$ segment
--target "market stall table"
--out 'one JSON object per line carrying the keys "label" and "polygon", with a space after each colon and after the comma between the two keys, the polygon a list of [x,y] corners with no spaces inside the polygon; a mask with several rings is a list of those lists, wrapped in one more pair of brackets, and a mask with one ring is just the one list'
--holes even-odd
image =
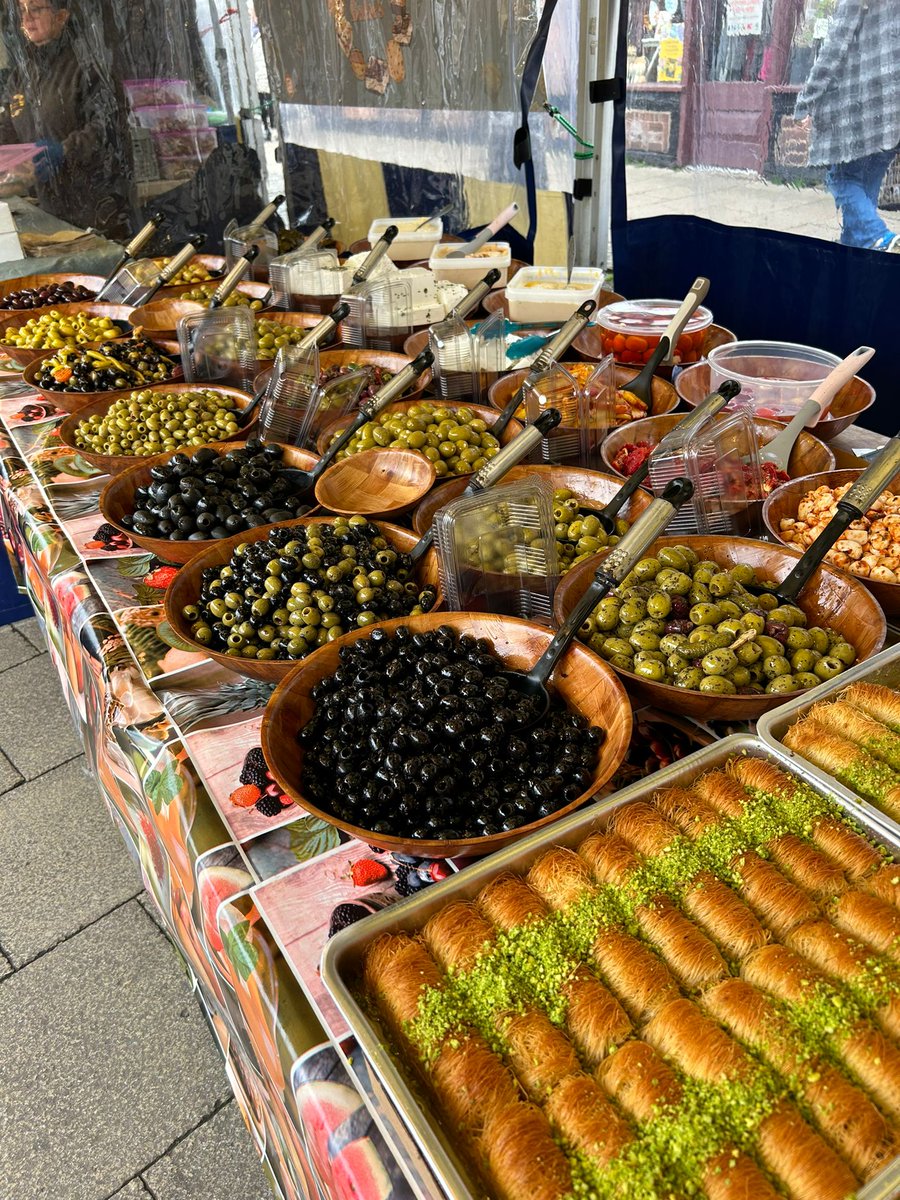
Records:
{"label": "market stall table", "polygon": [[[403,862],[341,834],[335,827],[279,798],[279,788],[268,778],[260,747],[260,720],[272,686],[230,673],[180,641],[166,622],[162,601],[175,569],[104,529],[96,502],[105,476],[55,437],[63,415],[37,395],[0,399],[0,501],[7,544],[39,617],[71,711],[110,814],[188,968],[225,1060],[228,1076],[267,1167],[286,1198],[323,1194],[334,1197],[438,1197],[441,1191],[367,1063],[318,974],[322,949],[329,936],[356,920],[455,871],[444,861]],[[732,729],[701,727],[659,714],[638,714],[636,751],[607,791]],[[874,449],[886,439],[853,427],[832,444],[840,466],[859,465],[852,452]]]}

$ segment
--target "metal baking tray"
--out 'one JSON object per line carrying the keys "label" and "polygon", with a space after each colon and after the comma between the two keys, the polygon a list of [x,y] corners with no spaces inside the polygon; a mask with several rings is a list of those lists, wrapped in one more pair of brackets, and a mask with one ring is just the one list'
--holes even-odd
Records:
{"label": "metal baking tray", "polygon": [[801,755],[783,745],[782,740],[788,728],[804,716],[817,701],[834,697],[849,684],[862,681],[879,684],[900,691],[900,644],[886,649],[784,705],[765,714],[757,723],[757,733],[767,745],[775,747],[790,760],[792,767],[802,765],[804,770],[828,787],[833,795],[861,820],[865,818],[889,837],[900,838],[900,824],[870,801],[857,795],[852,790],[820,768],[810,763]]}
{"label": "metal baking tray", "polygon": [[[857,804],[852,805],[803,760],[792,760],[781,745],[770,745],[751,735],[733,735],[702,749],[664,769],[460,871],[457,875],[343,930],[327,943],[322,957],[321,976],[392,1101],[430,1165],[448,1200],[483,1200],[484,1189],[455,1150],[451,1132],[443,1128],[440,1117],[432,1111],[424,1089],[411,1082],[391,1046],[389,1036],[362,1006],[359,987],[363,957],[368,945],[384,933],[418,932],[433,914],[455,900],[471,900],[494,877],[509,869],[523,875],[544,850],[557,844],[574,849],[592,830],[605,827],[611,814],[630,801],[650,797],[661,787],[689,784],[702,773],[721,767],[727,760],[742,754],[761,758],[787,770],[848,811],[870,835],[900,857],[900,832],[891,835]],[[900,1193],[900,1156],[857,1193],[857,1200],[894,1200]]]}

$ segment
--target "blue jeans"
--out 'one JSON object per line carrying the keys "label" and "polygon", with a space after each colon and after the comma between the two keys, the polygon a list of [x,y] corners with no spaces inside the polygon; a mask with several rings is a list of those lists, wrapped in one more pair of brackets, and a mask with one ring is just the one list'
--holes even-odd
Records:
{"label": "blue jeans", "polygon": [[895,149],[878,152],[850,162],[834,164],[828,169],[825,179],[826,187],[833,197],[842,217],[841,244],[870,249],[887,237],[892,236],[892,232],[877,212],[877,200],[883,179],[895,155]]}

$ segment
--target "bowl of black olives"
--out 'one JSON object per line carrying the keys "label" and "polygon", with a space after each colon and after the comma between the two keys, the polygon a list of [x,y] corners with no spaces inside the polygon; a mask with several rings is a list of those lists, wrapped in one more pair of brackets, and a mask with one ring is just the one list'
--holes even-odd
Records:
{"label": "bowl of black olives", "polygon": [[109,394],[69,415],[58,426],[58,438],[63,445],[106,473],[116,474],[149,459],[187,447],[187,454],[199,446],[211,443],[247,439],[256,423],[255,415],[243,429],[237,422],[237,415],[251,403],[251,397],[238,389],[217,385],[163,383],[123,394]]}
{"label": "bowl of black olives", "polygon": [[415,534],[394,524],[356,516],[310,516],[215,542],[184,565],[166,592],[166,615],[176,635],[230,670],[270,682],[282,680],[296,662],[323,645],[337,642],[349,633],[387,619],[404,617],[434,611],[441,602],[436,554],[432,548],[413,566],[408,555],[418,540]]}
{"label": "bowl of black olives", "polygon": [[[887,629],[884,614],[861,580],[823,563],[813,575],[793,605],[780,604],[772,589],[788,575],[801,556],[799,551],[754,540],[716,535],[690,535],[658,539],[613,593],[601,600],[579,630],[579,638],[616,670],[637,702],[702,720],[751,721],[802,692],[839,675],[855,662],[867,659],[882,647]],[[598,557],[579,563],[561,581],[554,596],[554,619],[561,624],[589,586],[598,562]]]}
{"label": "bowl of black olives", "polygon": [[23,379],[62,410],[72,413],[99,399],[168,381],[179,381],[184,377],[180,363],[162,353],[159,347],[138,336],[122,341],[107,341],[95,347],[81,349],[72,347],[49,351],[30,364],[23,373]]}
{"label": "bowl of black olives", "polygon": [[307,514],[315,505],[314,495],[299,496],[284,468],[312,469],[318,459],[310,452],[253,438],[244,443],[213,443],[145,459],[113,478],[100,495],[100,508],[105,520],[146,550],[167,561],[184,563],[213,543]]}
{"label": "bowl of black olives", "polygon": [[570,645],[553,676],[551,709],[535,726],[520,728],[516,698],[502,672],[530,669],[549,644],[553,630],[516,618],[454,611],[393,620],[351,633],[315,651],[283,680],[267,704],[262,727],[262,745],[267,764],[281,787],[302,807],[369,845],[429,857],[487,854],[566,815],[584,804],[614,775],[628,751],[633,716],[624,688],[609,665],[576,641]]}

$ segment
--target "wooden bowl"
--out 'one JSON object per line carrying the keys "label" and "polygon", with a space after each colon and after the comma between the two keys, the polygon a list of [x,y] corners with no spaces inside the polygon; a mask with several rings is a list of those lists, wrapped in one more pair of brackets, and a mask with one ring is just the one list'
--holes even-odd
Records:
{"label": "wooden bowl", "polygon": [[[322,319],[322,314],[278,309],[253,314],[257,325],[259,319],[265,319],[307,331],[315,327]],[[271,368],[274,363],[275,354],[270,359],[257,358],[256,370],[260,371]],[[335,332],[329,345],[334,345],[338,338]]]}
{"label": "wooden bowl", "polygon": [[[135,466],[159,459],[163,461],[176,451],[169,451],[157,456],[106,455],[78,447],[75,438],[76,430],[81,421],[95,415],[103,416],[122,393],[106,393],[103,398],[67,416],[59,425],[58,436],[62,444],[108,474],[116,474]],[[143,390],[180,393],[201,390],[212,390],[233,397],[239,410],[245,409],[252,398],[246,393],[233,388],[182,383],[172,384],[157,384]],[[221,442],[233,442],[246,439],[256,423],[257,417],[253,416],[248,426],[222,438]]]}
{"label": "wooden bowl", "polygon": [[[824,564],[813,574],[796,603],[806,614],[810,625],[831,626],[857,648],[858,662],[869,658],[882,647],[886,633],[885,614],[860,581]],[[783,704],[800,693],[784,693],[772,695],[714,695],[647,680],[616,668],[636,705],[648,704],[659,709],[703,720],[755,720],[764,713]],[[783,580],[802,555],[798,551],[750,539],[705,535],[659,538],[645,554],[650,558],[664,547],[684,545],[694,550],[701,560],[708,559],[727,569],[742,563],[752,566],[761,580]],[[560,625],[591,583],[599,556],[576,565],[559,583],[554,598],[554,619]]]}
{"label": "wooden bowl", "polygon": [[[501,487],[508,482],[517,482],[534,475],[546,482],[551,489],[570,489],[579,500],[591,507],[602,507],[622,488],[621,478],[586,469],[544,465],[520,465],[509,470],[495,487]],[[431,491],[416,508],[413,519],[413,528],[421,535],[431,528],[436,512],[461,494],[468,482],[468,478],[463,476],[442,484]],[[651,493],[639,488],[620,514],[624,520],[632,524],[652,500]]]}
{"label": "wooden bowl", "polygon": [[[654,446],[688,414],[684,413],[671,413],[663,415],[645,418],[615,429],[608,434],[601,446],[601,456],[607,469],[615,475],[626,478],[611,465],[615,456],[626,443],[647,442]],[[835,463],[834,455],[827,445],[807,431],[803,431],[794,446],[788,464],[788,473],[793,477],[833,470]],[[755,419],[755,423],[761,447],[767,444],[784,428],[777,422],[765,419]]]}
{"label": "wooden bowl", "polygon": [[[229,561],[236,546],[243,542],[253,542],[266,538],[274,527],[269,525],[214,542],[187,562],[166,590],[165,602],[167,619],[176,635],[196,649],[230,671],[272,683],[280,682],[296,665],[295,661],[259,660],[234,657],[204,645],[194,639],[188,623],[182,615],[183,606],[197,602],[202,571],[208,568],[219,568]],[[420,584],[435,587],[437,594],[435,608],[441,604],[437,558],[432,547],[415,567],[414,577]],[[419,540],[415,534],[394,524],[375,521],[381,532],[395,550],[409,553]],[[284,528],[333,522],[334,517],[317,515],[281,523],[276,527]],[[355,630],[329,644],[339,647],[347,637],[354,637]]]}
{"label": "wooden bowl", "polygon": [[[598,325],[590,325],[574,339],[573,346],[584,358],[599,361],[605,357],[602,346],[601,331]],[[737,341],[737,336],[730,330],[720,325],[712,324],[705,331],[702,353],[704,359],[715,347]],[[675,369],[674,365],[657,367],[656,375],[671,380]],[[635,373],[636,369],[633,364],[628,364],[628,371]]]}
{"label": "wooden bowl", "polygon": [[[195,254],[190,261],[191,264],[199,264],[205,266],[210,273],[210,279],[196,281],[200,283],[205,283],[214,280],[221,280],[226,271],[226,260],[223,256]],[[195,284],[179,283],[169,285],[160,289],[155,298],[173,299],[180,298],[180,294]],[[159,269],[169,256],[159,256],[153,255],[153,261]]]}
{"label": "wooden bowl", "polygon": [[[507,320],[511,319],[506,294],[506,288],[498,288],[491,291],[482,302],[482,307],[489,313],[502,311]],[[597,300],[597,310],[610,304],[624,299],[624,297],[610,290],[602,289]],[[538,326],[547,325],[546,320],[533,323]],[[556,323],[557,327],[563,325],[561,321]],[[510,279],[514,276],[511,269]]]}
{"label": "wooden bowl", "polygon": [[[28,274],[0,282],[0,299],[26,289],[39,288],[68,282],[76,286],[82,286],[95,292],[99,291],[105,280],[104,276],[88,274],[58,272],[43,274]],[[3,315],[35,311],[32,307],[21,309],[4,309],[0,310]]]}
{"label": "wooden bowl", "polygon": [[[33,386],[35,391],[50,401],[58,408],[69,413],[75,413],[92,404],[104,399],[118,398],[139,389],[129,387],[125,389],[91,392],[66,392],[41,388],[36,382],[44,359],[53,355],[56,351],[48,351],[30,364],[23,372],[24,381]],[[168,380],[159,381],[167,386],[183,382],[184,375],[180,364],[176,363],[173,373]]]}
{"label": "wooden bowl", "polygon": [[414,450],[378,448],[347,457],[327,468],[316,484],[315,497],[323,508],[332,513],[350,516],[358,513],[371,518],[394,519],[410,511],[434,485],[436,475],[434,464]]}
{"label": "wooden bowl", "polygon": [[[488,396],[491,404],[497,409],[502,410],[527,377],[529,369],[520,369],[501,376],[489,387]],[[671,412],[678,404],[678,396],[672,384],[654,375],[651,388],[651,415],[655,416]],[[634,376],[633,369],[616,366],[615,370],[616,384],[619,389],[623,388]],[[524,419],[524,411],[521,405],[516,415],[518,419]],[[630,428],[633,423],[629,423],[624,428]]]}
{"label": "wooden bowl", "polygon": [[[268,767],[283,788],[302,808],[368,844],[427,857],[450,857],[487,854],[557,820],[584,804],[614,775],[628,751],[632,729],[632,716],[626,692],[607,664],[576,641],[567,650],[552,677],[552,684],[569,707],[581,713],[607,732],[593,776],[582,794],[550,815],[517,829],[477,839],[441,840],[413,840],[367,831],[343,822],[315,806],[304,793],[301,773],[304,750],[296,743],[296,733],[309,721],[315,708],[309,692],[317,682],[334,674],[339,664],[339,646],[369,636],[374,627],[390,632],[404,624],[414,632],[428,631],[444,625],[476,638],[488,638],[509,669],[529,670],[549,644],[553,631],[524,620],[490,614],[456,613],[431,613],[357,630],[319,649],[295,666],[270,698],[262,722],[262,748]],[[498,744],[502,744],[504,734],[498,729]]]}
{"label": "wooden bowl", "polygon": [[[462,401],[446,401],[428,397],[425,402],[434,407],[444,409],[456,409],[464,407],[474,413],[490,426],[496,423],[499,415],[495,409]],[[326,425],[318,436],[316,447],[319,454],[323,454],[337,434],[346,426],[348,417],[342,416]],[[524,428],[518,420],[511,420],[499,440],[501,445],[505,445]],[[408,410],[410,406],[418,403],[419,399],[405,399],[388,404],[382,413],[403,412]]]}
{"label": "wooden bowl", "polygon": [[[140,535],[122,525],[122,516],[134,512],[134,495],[137,489],[150,483],[150,469],[167,463],[174,452],[168,452],[132,463],[125,471],[111,479],[100,495],[99,505],[103,518],[145,550],[168,562],[186,563],[206,549],[224,544],[226,539],[174,540]],[[309,452],[284,445],[284,465],[304,469],[311,469],[319,459]],[[239,447],[237,443],[229,441],[209,443],[207,447],[223,454]],[[259,530],[272,528],[272,524],[258,527],[237,536],[237,540],[254,540]],[[185,452],[193,453],[202,447],[187,447]]]}
{"label": "wooden bowl", "polygon": [[177,322],[183,317],[205,311],[205,306],[197,302],[171,298],[156,298],[149,303],[133,309],[131,319],[134,326],[139,327],[147,338],[155,342],[162,340],[169,342],[177,341]]}
{"label": "wooden bowl", "polygon": [[[120,335],[102,340],[115,342],[127,340],[131,335],[131,307],[123,305],[100,305],[89,302],[77,303],[15,312],[7,314],[0,311],[0,339],[10,330],[22,327],[31,319],[54,311],[64,315],[76,316],[80,313],[98,317],[108,317],[125,329]],[[46,348],[31,349],[8,345],[0,341],[0,352],[16,365],[24,369],[37,359],[44,357],[48,352]],[[102,342],[97,341],[84,344],[82,348],[96,349]]]}
{"label": "wooden bowl", "polygon": [[[836,488],[855,481],[863,472],[858,469],[843,469],[794,479],[776,488],[765,501],[763,508],[763,518],[768,531],[793,554],[795,549],[786,543],[780,529],[781,519],[796,518],[801,500],[809,492],[823,485]],[[889,617],[900,617],[900,584],[875,581],[845,572],[827,563],[830,569],[864,586],[878,602]],[[900,493],[900,473],[887,484],[885,491],[894,494]]]}
{"label": "wooden bowl", "polygon": [[[816,437],[828,443],[852,425],[875,402],[876,394],[874,388],[859,376],[855,376],[844,385],[835,397],[825,418],[818,422],[812,429]],[[700,362],[680,372],[674,384],[679,396],[689,407],[696,407],[711,391],[711,374],[708,362]],[[775,420],[782,426],[788,423],[789,418]]]}
{"label": "wooden bowl", "polygon": [[[194,285],[180,285],[175,288],[162,288],[150,303],[142,308],[154,308],[159,305],[170,303],[196,303],[203,309],[208,308],[208,302],[192,300],[184,294],[198,286],[216,287],[222,281],[213,279]],[[236,286],[234,291],[243,295],[249,300],[264,300],[270,293],[269,284],[250,281],[245,279]],[[267,315],[274,311],[270,304],[253,311],[255,315]]]}

